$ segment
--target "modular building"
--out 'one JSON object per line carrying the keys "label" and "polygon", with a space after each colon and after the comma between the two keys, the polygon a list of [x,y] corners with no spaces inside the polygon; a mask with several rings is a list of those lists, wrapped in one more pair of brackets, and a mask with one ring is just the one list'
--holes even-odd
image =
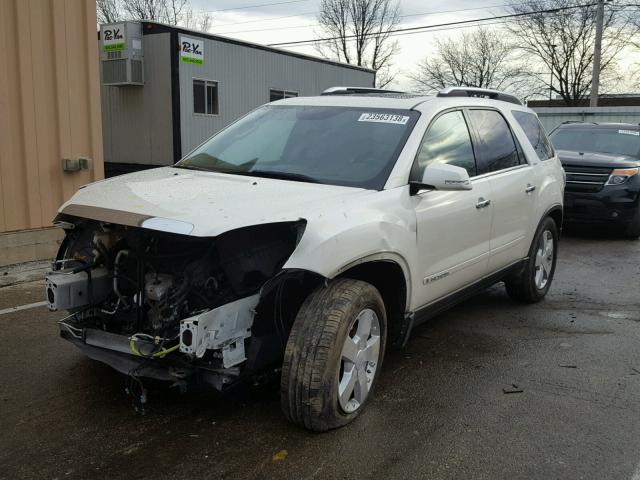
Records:
{"label": "modular building", "polygon": [[375,72],[369,69],[228,38],[151,22],[120,22],[122,23],[101,25],[100,38],[102,107],[105,169],[107,176],[154,166],[170,165],[215,133],[256,107],[274,100],[291,97],[317,95],[329,87],[339,85],[374,87]]}

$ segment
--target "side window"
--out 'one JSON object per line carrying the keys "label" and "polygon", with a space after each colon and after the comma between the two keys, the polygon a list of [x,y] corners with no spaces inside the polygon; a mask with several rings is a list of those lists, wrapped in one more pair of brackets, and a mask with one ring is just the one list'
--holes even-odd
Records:
{"label": "side window", "polygon": [[516,145],[512,134],[507,122],[501,114],[493,110],[469,110],[469,116],[479,136],[478,155],[478,174],[480,175],[520,165],[520,158],[518,154],[518,149]]}
{"label": "side window", "polygon": [[471,178],[476,175],[476,167],[474,153],[468,128],[464,116],[461,111],[452,111],[442,115],[435,120],[424,137],[414,165],[414,170],[411,178],[421,179],[425,169],[430,163],[435,162],[445,163],[465,168]]}
{"label": "side window", "polygon": [[528,112],[516,111],[511,111],[514,117],[523,129],[527,137],[537,154],[540,160],[544,161],[553,157],[554,153],[550,142],[545,132],[536,115]]}
{"label": "side window", "polygon": [[200,114],[215,115],[219,114],[218,89],[218,83],[216,82],[194,79],[193,82],[193,112]]}
{"label": "side window", "polygon": [[270,89],[269,93],[270,95],[270,102],[272,102],[278,100],[289,98],[298,97],[298,93],[297,92],[281,90],[274,89]]}

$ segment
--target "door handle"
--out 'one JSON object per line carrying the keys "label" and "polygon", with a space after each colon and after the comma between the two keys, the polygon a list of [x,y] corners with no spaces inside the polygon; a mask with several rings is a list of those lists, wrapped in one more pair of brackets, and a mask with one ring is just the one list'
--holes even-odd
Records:
{"label": "door handle", "polygon": [[528,193],[529,193],[533,192],[536,188],[536,186],[535,185],[527,184],[526,189],[525,187],[525,192]]}
{"label": "door handle", "polygon": [[491,201],[492,200],[486,200],[482,197],[480,197],[477,202],[476,207],[477,209],[481,209],[486,207],[490,205]]}

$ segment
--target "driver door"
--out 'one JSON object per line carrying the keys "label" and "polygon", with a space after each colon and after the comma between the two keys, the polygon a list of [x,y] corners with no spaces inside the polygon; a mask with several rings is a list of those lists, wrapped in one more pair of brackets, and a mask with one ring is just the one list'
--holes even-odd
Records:
{"label": "driver door", "polygon": [[476,175],[476,165],[474,149],[465,115],[462,110],[451,110],[443,113],[432,122],[424,137],[411,173],[411,179],[421,181],[426,166],[433,162],[445,163],[465,168],[471,179],[472,189],[452,191],[424,190],[411,197],[417,220],[417,250],[419,278],[416,282],[416,304],[423,306],[475,282],[487,275],[493,210],[491,184],[488,178],[473,179]]}

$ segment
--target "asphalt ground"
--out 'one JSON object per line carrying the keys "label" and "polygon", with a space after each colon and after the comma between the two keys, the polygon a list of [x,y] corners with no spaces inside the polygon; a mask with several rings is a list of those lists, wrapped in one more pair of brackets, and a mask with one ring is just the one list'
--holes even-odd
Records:
{"label": "asphalt ground", "polygon": [[[340,430],[315,435],[287,423],[280,412],[277,388],[243,389],[223,398],[213,393],[182,393],[151,386],[146,416],[136,416],[124,391],[123,377],[108,367],[84,357],[76,348],[58,337],[56,321],[63,315],[38,307],[0,314],[0,478],[219,479],[324,478],[445,479],[640,479],[640,241],[621,240],[614,235],[594,238],[579,232],[562,238],[556,277],[546,301],[528,307],[511,302],[500,284],[418,328],[404,351],[389,352],[372,402],[356,422]],[[0,310],[43,301],[43,283],[32,276],[0,288]]]}

